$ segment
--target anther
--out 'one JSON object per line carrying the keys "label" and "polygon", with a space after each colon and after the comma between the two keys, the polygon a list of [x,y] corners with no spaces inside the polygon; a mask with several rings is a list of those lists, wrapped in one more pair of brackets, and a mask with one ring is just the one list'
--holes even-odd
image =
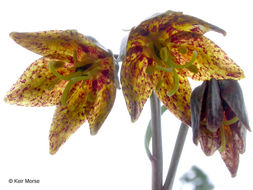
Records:
{"label": "anther", "polygon": [[155,70],[155,66],[147,66],[146,71],[147,74],[149,75],[153,75],[153,74]]}
{"label": "anther", "polygon": [[178,48],[179,53],[184,54],[188,53],[188,48],[184,46],[182,46]]}

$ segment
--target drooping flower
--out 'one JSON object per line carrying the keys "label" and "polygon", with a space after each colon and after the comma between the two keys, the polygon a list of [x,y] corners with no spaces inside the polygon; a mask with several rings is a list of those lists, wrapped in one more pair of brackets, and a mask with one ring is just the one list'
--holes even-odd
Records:
{"label": "drooping flower", "polygon": [[196,145],[199,141],[203,150],[206,155],[212,155],[217,150],[219,150],[220,154],[232,176],[236,175],[239,162],[239,153],[244,153],[245,147],[246,129],[250,130],[243,97],[241,89],[238,82],[230,79],[226,80],[219,80],[211,79],[210,81],[206,81],[200,86],[193,90],[191,100],[191,111],[193,136],[193,140]]}
{"label": "drooping flower", "polygon": [[50,153],[54,154],[65,141],[88,119],[91,135],[96,134],[109,113],[113,105],[115,99],[117,83],[117,66],[115,63],[113,55],[110,50],[103,48],[94,38],[83,35],[73,30],[66,31],[49,31],[29,33],[11,33],[10,36],[20,45],[34,52],[43,56],[31,64],[7,94],[5,99],[8,103],[13,104],[27,106],[57,106],[51,127],[49,139],[50,141]]}
{"label": "drooping flower", "polygon": [[205,32],[212,30],[225,35],[225,31],[200,19],[177,12],[169,11],[156,15],[144,21],[136,27],[131,30],[127,40],[122,45],[121,55],[123,64],[121,70],[121,82],[124,95],[126,102],[132,121],[136,121],[140,114],[146,101],[150,96],[153,90],[166,107],[185,123],[191,126],[190,105],[191,89],[187,77],[190,77],[195,80],[210,80],[211,78],[220,79],[233,79],[237,80],[244,77],[243,71],[213,42],[204,36]]}

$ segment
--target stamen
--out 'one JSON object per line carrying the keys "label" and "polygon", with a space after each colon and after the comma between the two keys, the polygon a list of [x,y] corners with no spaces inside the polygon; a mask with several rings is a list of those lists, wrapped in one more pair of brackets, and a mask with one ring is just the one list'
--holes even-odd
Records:
{"label": "stamen", "polygon": [[[240,119],[236,116],[230,120],[223,121],[222,124],[223,125],[231,125],[237,122],[237,121]],[[206,121],[201,121],[200,124],[202,125],[206,125]]]}
{"label": "stamen", "polygon": [[49,85],[48,90],[53,90],[53,88],[54,88],[56,84],[60,82],[60,80],[61,79],[57,78],[53,81],[55,82],[53,82]]}
{"label": "stamen", "polygon": [[188,53],[188,48],[184,46],[180,46],[182,47],[178,48],[179,53],[184,54]]}
{"label": "stamen", "polygon": [[161,77],[156,86],[156,91],[159,91],[161,88],[162,84],[164,80],[163,81],[164,74],[164,72]]}
{"label": "stamen", "polygon": [[239,119],[236,115],[235,117],[230,120],[223,121],[223,125],[231,125],[237,122]]}
{"label": "stamen", "polygon": [[160,49],[160,55],[161,59],[165,62],[168,62],[168,51],[167,47],[164,47]]}
{"label": "stamen", "polygon": [[169,63],[175,68],[180,69],[187,68],[193,64],[197,57],[197,51],[193,51],[193,56],[190,62],[185,63],[187,64],[181,65],[177,64],[172,61]]}
{"label": "stamen", "polygon": [[199,68],[198,70],[197,66],[193,65],[191,65],[187,67],[188,70],[193,73],[196,74],[199,72]]}
{"label": "stamen", "polygon": [[155,67],[153,66],[147,66],[146,71],[147,74],[149,75],[153,75],[154,71],[155,71]]}
{"label": "stamen", "polygon": [[172,67],[168,68],[160,66],[161,65],[156,65],[155,68],[162,71],[166,72],[170,72],[174,69]]}
{"label": "stamen", "polygon": [[66,102],[68,98],[69,92],[72,86],[76,83],[80,81],[84,81],[83,82],[88,80],[90,77],[90,75],[86,75],[88,76],[78,76],[71,79],[66,86],[61,97],[61,103],[64,107],[66,104]]}
{"label": "stamen", "polygon": [[225,151],[226,147],[226,141],[224,125],[223,124],[220,128],[221,143],[221,147],[220,145],[219,151],[221,152]]}
{"label": "stamen", "polygon": [[58,68],[63,67],[64,63],[65,62],[57,61],[51,61],[49,64],[49,70],[58,78],[62,80],[70,80],[74,77],[76,76],[80,76],[81,74],[81,72],[77,72],[71,73],[70,74],[66,76],[60,74],[55,70]]}
{"label": "stamen", "polygon": [[168,92],[167,91],[167,96],[171,97],[172,96],[176,93],[179,87],[179,78],[177,73],[175,69],[173,69],[173,74],[174,82],[174,86],[172,90]]}

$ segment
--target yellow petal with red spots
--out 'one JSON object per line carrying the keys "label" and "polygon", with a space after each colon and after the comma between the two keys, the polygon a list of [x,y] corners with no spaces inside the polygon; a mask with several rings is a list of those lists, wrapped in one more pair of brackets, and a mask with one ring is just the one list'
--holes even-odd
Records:
{"label": "yellow petal with red spots", "polygon": [[123,92],[126,102],[129,113],[133,122],[137,120],[142,110],[145,103],[150,96],[155,82],[154,80],[152,81],[147,71],[147,67],[153,65],[153,59],[147,57],[142,54],[143,49],[139,46],[133,45],[128,51],[127,56],[125,60],[122,64],[121,73],[121,83]]}
{"label": "yellow petal with red spots", "polygon": [[69,94],[69,98],[66,104],[66,106],[62,106],[62,105],[57,106],[51,126],[49,138],[50,142],[50,153],[52,154],[56,153],[59,148],[85,121],[87,116],[93,103],[93,101],[88,100],[88,97],[90,89],[90,85],[87,85],[83,87],[82,86],[81,82],[79,82],[74,85],[71,89]]}
{"label": "yellow petal with red spots", "polygon": [[54,30],[50,31],[38,32],[24,33],[20,33],[14,32],[9,35],[15,42],[24,47],[38,54],[52,58],[66,61],[73,62],[73,52],[76,51],[79,61],[85,60],[89,56],[93,57],[94,59],[99,58],[97,59],[104,58],[110,54],[91,37],[87,37],[81,34],[74,30],[68,30],[64,31],[58,30]]}
{"label": "yellow petal with red spots", "polygon": [[[26,106],[49,106],[59,104],[60,99],[64,88],[66,83],[65,81],[59,81],[51,71],[49,70],[48,65],[51,60],[48,58],[40,58],[30,65],[27,69],[13,86],[6,96],[5,101],[11,104],[21,105]],[[62,74],[67,74],[70,72],[64,67],[60,67],[57,71]]]}
{"label": "yellow petal with red spots", "polygon": [[109,80],[108,76],[106,76],[111,74],[107,72],[104,72],[97,80],[92,83],[92,91],[89,92],[89,99],[94,100],[93,104],[89,113],[87,116],[87,119],[89,123],[90,129],[90,134],[95,135],[98,131],[107,117],[111,110],[112,106],[113,106],[116,94],[116,88],[114,82],[113,84],[113,80]]}
{"label": "yellow petal with red spots", "polygon": [[[183,74],[196,80],[210,80],[212,77],[218,80],[225,79],[231,79],[238,80],[244,77],[244,73],[240,67],[230,58],[227,55],[222,49],[213,42],[204,36],[187,32],[182,32],[171,36],[171,41],[174,45],[169,48],[171,52],[176,59],[178,64],[182,65],[191,60],[193,52],[194,50],[198,53],[195,61],[193,64],[198,68],[198,72],[195,73],[186,68],[181,70],[181,74]],[[181,54],[179,51],[180,47],[186,47],[189,52],[185,54]]]}
{"label": "yellow petal with red spots", "polygon": [[167,11],[167,12],[160,14],[154,16],[144,21],[134,29],[135,33],[137,33],[140,35],[144,36],[148,36],[155,35],[157,40],[158,39],[167,40],[172,35],[176,33],[181,31],[190,32],[203,35],[205,33],[211,30],[221,33],[225,36],[226,32],[220,28],[216,26],[197,18],[187,15],[185,15],[180,12]]}
{"label": "yellow petal with red spots", "polygon": [[191,88],[187,78],[179,75],[179,87],[175,94],[169,97],[168,94],[174,87],[173,82],[174,84],[174,78],[172,73],[168,72],[166,72],[162,83],[159,90],[156,90],[156,94],[157,94],[159,98],[168,109],[179,119],[186,124],[190,126],[191,126],[190,104],[191,90]]}

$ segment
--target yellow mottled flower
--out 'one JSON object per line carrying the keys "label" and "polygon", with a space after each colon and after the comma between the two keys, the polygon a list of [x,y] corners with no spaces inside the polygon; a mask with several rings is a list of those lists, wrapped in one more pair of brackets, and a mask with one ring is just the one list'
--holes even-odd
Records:
{"label": "yellow mottled flower", "polygon": [[121,70],[121,82],[124,95],[126,102],[132,121],[137,120],[141,112],[146,101],[150,96],[153,90],[166,107],[185,123],[191,126],[190,105],[191,89],[187,77],[190,77],[195,80],[210,80],[211,78],[220,79],[233,79],[237,80],[244,77],[243,71],[214,43],[203,35],[211,30],[221,33],[225,36],[225,31],[215,26],[197,18],[183,14],[179,12],[168,11],[164,13],[156,15],[144,21],[136,27],[132,28],[127,40],[122,45],[121,58],[123,62]]}
{"label": "yellow mottled flower", "polygon": [[34,52],[44,56],[31,64],[7,94],[5,101],[11,104],[26,106],[50,106],[55,105],[57,106],[51,127],[49,139],[50,139],[50,153],[54,154],[65,141],[88,119],[91,134],[96,134],[109,113],[113,105],[115,99],[117,83],[117,68],[112,53],[108,50],[102,47],[94,38],[85,36],[73,30],[66,31],[49,31],[29,33],[11,33],[10,36],[20,45]]}

